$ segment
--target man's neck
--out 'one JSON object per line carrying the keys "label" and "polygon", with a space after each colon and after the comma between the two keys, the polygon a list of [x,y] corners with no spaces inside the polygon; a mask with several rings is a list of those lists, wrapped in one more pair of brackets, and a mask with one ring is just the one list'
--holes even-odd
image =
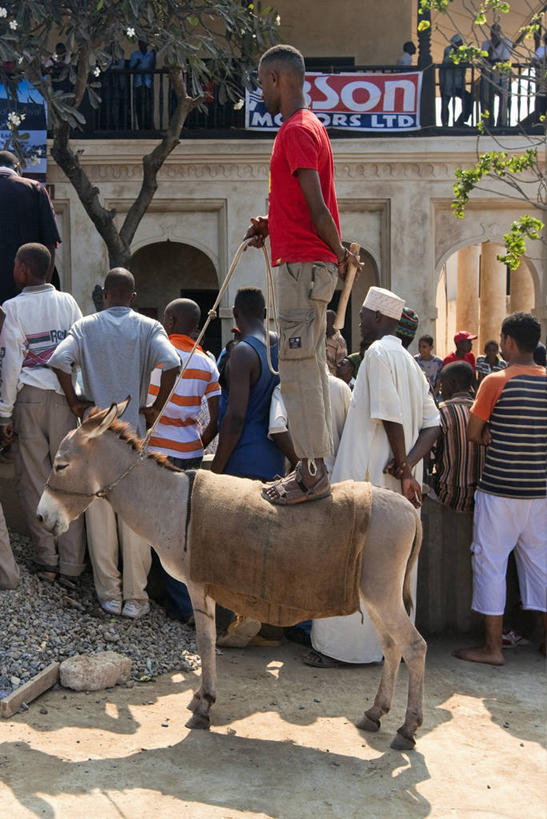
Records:
{"label": "man's neck", "polygon": [[508,366],[535,366],[536,363],[533,357],[533,353],[522,352],[518,354],[513,357],[507,362]]}
{"label": "man's neck", "polygon": [[261,340],[265,338],[266,330],[263,322],[258,320],[254,322],[252,321],[243,324],[239,323],[239,328],[241,331],[242,338],[249,336],[253,336]]}
{"label": "man's neck", "polygon": [[288,119],[297,111],[308,108],[303,92],[297,92],[289,97],[281,103],[281,114],[284,122]]}

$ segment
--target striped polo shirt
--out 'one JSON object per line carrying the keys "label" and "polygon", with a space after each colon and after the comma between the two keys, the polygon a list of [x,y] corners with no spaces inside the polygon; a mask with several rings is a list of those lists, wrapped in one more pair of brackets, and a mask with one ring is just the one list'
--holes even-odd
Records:
{"label": "striped polo shirt", "polygon": [[526,499],[546,498],[547,494],[547,376],[545,368],[538,366],[510,365],[505,369],[488,375],[481,383],[471,412],[480,419],[489,423],[492,442],[487,449],[485,465],[478,488],[486,493],[509,498]]}
{"label": "striped polo shirt", "polygon": [[474,496],[484,465],[484,447],[470,441],[467,435],[469,415],[473,400],[469,394],[459,394],[439,405],[442,433],[435,446],[436,471],[434,477],[434,487],[440,502],[456,511],[469,512],[474,509]]}
{"label": "striped polo shirt", "polygon": [[[192,459],[204,456],[198,419],[203,395],[207,399],[222,394],[218,381],[219,375],[215,362],[210,359],[199,346],[194,353],[183,377],[179,380],[166,408],[160,418],[150,441],[150,448],[157,452],[181,459]],[[180,355],[183,368],[195,343],[189,336],[182,334],[171,334],[169,339]],[[161,374],[161,369],[157,368],[152,372],[149,390],[149,404],[158,396]]]}

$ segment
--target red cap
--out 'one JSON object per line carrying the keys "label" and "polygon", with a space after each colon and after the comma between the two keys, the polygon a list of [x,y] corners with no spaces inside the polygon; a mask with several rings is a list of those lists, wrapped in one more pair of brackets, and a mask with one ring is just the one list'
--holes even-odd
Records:
{"label": "red cap", "polygon": [[460,331],[455,334],[454,339],[454,343],[456,344],[462,341],[469,340],[477,339],[477,335],[474,335],[466,331]]}

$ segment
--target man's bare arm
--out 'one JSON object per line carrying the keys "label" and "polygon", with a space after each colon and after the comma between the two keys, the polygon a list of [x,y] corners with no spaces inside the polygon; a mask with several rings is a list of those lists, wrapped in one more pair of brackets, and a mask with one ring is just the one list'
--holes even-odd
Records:
{"label": "man's bare arm", "polygon": [[229,399],[227,411],[223,419],[216,453],[211,465],[211,472],[222,473],[243,432],[251,387],[258,365],[258,359],[254,351],[248,344],[238,344],[232,351],[227,371],[229,390]]}
{"label": "man's bare arm", "polygon": [[177,377],[181,369],[181,364],[168,370],[162,370],[159,389],[158,393],[155,400],[151,406],[140,408],[139,412],[145,415],[146,423],[147,427],[151,426],[155,421],[162,411],[170,393],[175,383]]}
{"label": "man's bare arm", "polygon": [[345,248],[341,242],[337,226],[324,200],[319,177],[317,170],[309,168],[302,168],[297,171],[298,181],[303,195],[308,206],[313,226],[318,235],[330,248],[337,258],[339,269],[339,275],[343,278],[346,272],[348,263],[355,264],[360,271],[363,266],[357,258]]}
{"label": "man's bare arm", "polygon": [[469,440],[474,443],[487,446],[491,443],[491,438],[488,423],[472,413],[470,413],[467,431]]}
{"label": "man's bare arm", "polygon": [[421,487],[412,475],[411,469],[407,460],[404,433],[404,429],[402,425],[398,423],[387,421],[382,421],[391,448],[393,453],[395,462],[394,473],[401,481],[402,494],[416,507],[420,506],[422,499]]}
{"label": "man's bare arm", "polygon": [[93,405],[93,402],[87,400],[76,395],[74,388],[71,374],[56,368],[52,368],[56,375],[62,388],[69,406],[72,411],[77,417],[82,418],[86,409]]}
{"label": "man's bare arm", "polygon": [[209,422],[203,431],[201,436],[203,448],[205,449],[215,437],[218,431],[218,414],[220,397],[218,395],[207,398],[207,404],[209,412]]}

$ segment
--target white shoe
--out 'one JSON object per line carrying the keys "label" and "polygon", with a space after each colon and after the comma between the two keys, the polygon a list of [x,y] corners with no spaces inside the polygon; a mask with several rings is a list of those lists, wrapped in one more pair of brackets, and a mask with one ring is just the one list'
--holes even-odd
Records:
{"label": "white shoe", "polygon": [[137,619],[149,613],[150,609],[149,601],[126,600],[120,613],[124,616],[133,619]]}
{"label": "white shoe", "polygon": [[100,601],[100,606],[106,613],[114,615],[120,615],[122,612],[122,605],[121,601],[117,600],[108,600],[104,601]]}

